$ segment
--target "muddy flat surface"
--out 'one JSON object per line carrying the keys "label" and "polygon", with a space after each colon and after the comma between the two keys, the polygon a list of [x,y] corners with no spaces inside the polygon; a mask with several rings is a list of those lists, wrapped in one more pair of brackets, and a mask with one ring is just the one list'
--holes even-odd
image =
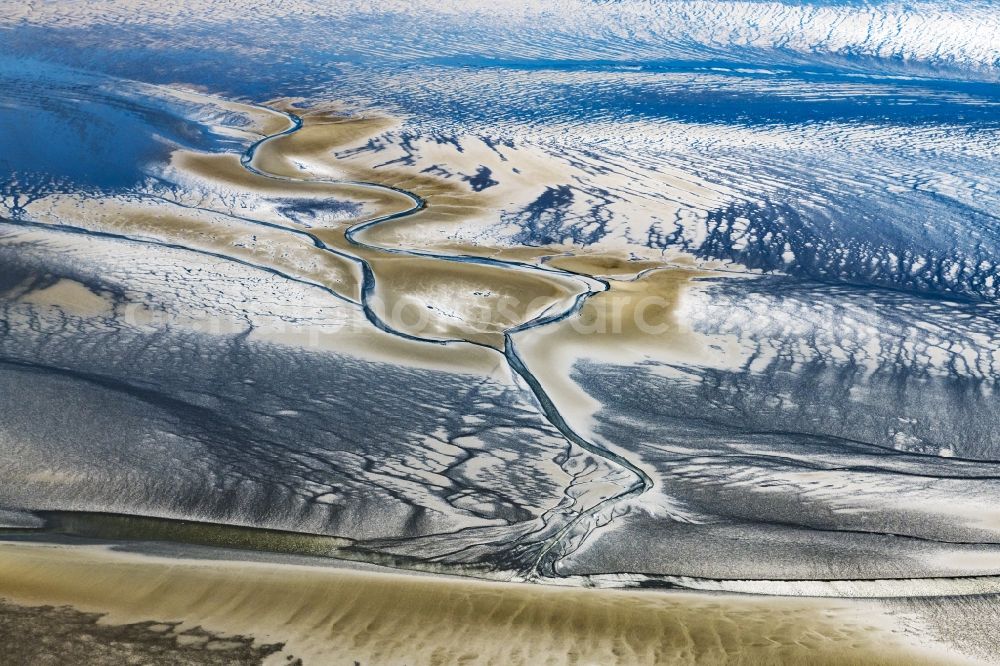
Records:
{"label": "muddy flat surface", "polygon": [[[240,636],[221,637],[199,629],[177,631],[177,624],[149,622],[120,625],[100,624],[101,614],[82,612],[67,606],[19,606],[0,599],[0,642],[4,647],[4,663],[43,666],[106,666],[110,664],[174,664],[180,666],[219,666],[260,664],[265,657],[281,649],[281,645],[253,646],[253,639]],[[302,663],[289,658],[288,664]]]}

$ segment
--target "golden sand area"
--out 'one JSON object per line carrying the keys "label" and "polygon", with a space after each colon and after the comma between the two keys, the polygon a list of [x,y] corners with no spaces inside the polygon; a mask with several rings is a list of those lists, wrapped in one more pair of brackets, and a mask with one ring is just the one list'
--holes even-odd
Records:
{"label": "golden sand area", "polygon": [[656,663],[745,664],[807,663],[814,664],[918,664],[969,663],[920,638],[912,619],[888,613],[873,602],[754,597],[551,587],[276,563],[170,558],[111,550],[107,547],[0,541],[0,597],[21,606],[68,605],[80,611],[105,614],[100,623],[114,625],[144,622],[178,623],[176,634],[197,627],[223,641],[227,636],[251,636],[259,646],[284,642],[284,649],[268,657],[265,663],[283,664],[291,654],[309,664],[353,663],[372,664],[652,664]]}

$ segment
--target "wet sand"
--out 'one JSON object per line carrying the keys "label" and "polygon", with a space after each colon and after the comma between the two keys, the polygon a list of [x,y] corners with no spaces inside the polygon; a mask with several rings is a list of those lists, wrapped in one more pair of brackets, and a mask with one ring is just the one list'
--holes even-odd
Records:
{"label": "wet sand", "polygon": [[390,322],[393,328],[427,339],[460,339],[502,349],[505,331],[536,319],[544,313],[569,311],[577,296],[585,292],[585,284],[572,278],[531,270],[504,268],[418,257],[387,255],[369,261],[378,278],[372,306],[383,321]]}
{"label": "wet sand", "polygon": [[601,407],[573,378],[574,367],[581,361],[610,361],[623,364],[638,364],[651,359],[695,359],[701,357],[709,342],[690,331],[681,313],[683,298],[688,290],[699,288],[698,279],[713,277],[712,271],[695,268],[677,267],[637,271],[632,278],[626,261],[607,257],[597,260],[585,256],[577,258],[560,257],[559,266],[604,277],[614,271],[622,271],[626,277],[608,277],[606,290],[588,298],[577,313],[562,321],[540,328],[517,333],[514,338],[519,353],[532,367],[556,406],[578,432],[587,432],[591,437],[590,418]]}
{"label": "wet sand", "polygon": [[96,199],[68,196],[51,196],[31,209],[35,222],[58,224],[68,222],[92,231],[118,235],[131,239],[173,245],[209,255],[231,258],[328,289],[347,299],[357,302],[360,298],[360,270],[355,262],[317,246],[313,239],[302,229],[267,226],[247,218],[175,203],[150,197],[141,201],[110,198]]}
{"label": "wet sand", "polygon": [[[84,613],[102,613],[101,625],[119,626],[145,622],[170,624],[169,632],[180,635],[197,627],[217,641],[231,641],[246,651],[247,646],[231,636],[254,637],[257,650],[280,642],[285,648],[268,656],[263,663],[280,664],[299,657],[304,663],[421,664],[607,664],[698,663],[764,664],[768,663],[873,664],[968,663],[920,639],[905,616],[891,615],[872,602],[792,599],[550,587],[261,562],[179,559],[110,550],[105,546],[2,542],[0,546],[0,597],[20,606],[69,606]],[[55,622],[43,612],[33,620],[42,624]]]}

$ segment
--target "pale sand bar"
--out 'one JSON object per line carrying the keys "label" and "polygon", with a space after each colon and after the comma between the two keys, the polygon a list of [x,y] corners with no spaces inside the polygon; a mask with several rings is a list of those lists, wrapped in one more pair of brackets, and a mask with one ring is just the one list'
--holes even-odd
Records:
{"label": "pale sand bar", "polygon": [[789,664],[882,664],[969,663],[926,641],[912,618],[890,614],[874,602],[563,588],[278,563],[180,559],[111,550],[105,546],[0,541],[0,597],[22,606],[69,605],[81,611],[107,613],[100,623],[119,625],[149,621],[182,623],[175,631],[198,626],[212,634],[253,636],[257,645],[284,643],[284,650],[268,657],[265,663],[289,663],[289,654],[308,664],[359,663],[364,664],[641,664],[664,663]]}

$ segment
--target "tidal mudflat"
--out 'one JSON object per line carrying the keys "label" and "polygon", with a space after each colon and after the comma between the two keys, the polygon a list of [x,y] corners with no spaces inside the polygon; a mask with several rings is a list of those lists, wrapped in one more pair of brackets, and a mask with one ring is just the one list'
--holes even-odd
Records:
{"label": "tidal mudflat", "polygon": [[989,3],[710,3],[652,0],[615,3],[506,1],[483,7],[454,3],[253,4],[54,3],[7,7],[0,20],[0,648],[23,663],[616,663],[992,663],[1000,659],[993,637],[1000,624],[1000,309],[1000,92],[1000,16]]}

